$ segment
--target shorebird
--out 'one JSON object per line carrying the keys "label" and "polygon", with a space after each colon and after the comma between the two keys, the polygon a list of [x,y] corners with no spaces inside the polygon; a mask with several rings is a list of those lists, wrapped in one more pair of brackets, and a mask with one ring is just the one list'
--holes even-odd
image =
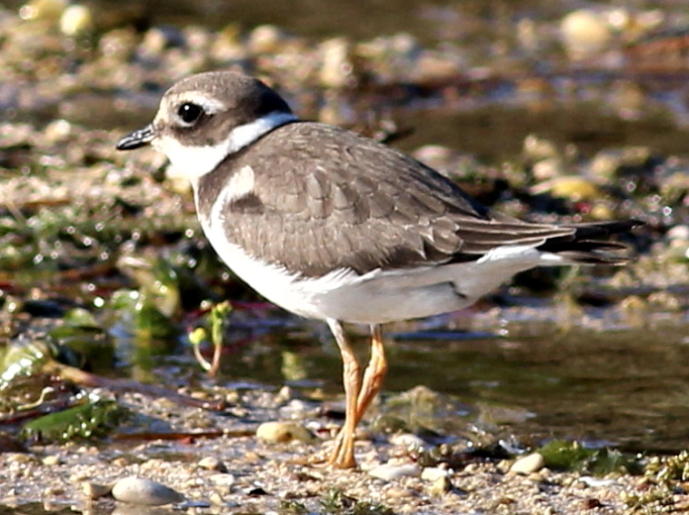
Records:
{"label": "shorebird", "polygon": [[[387,369],[381,323],[425,317],[465,308],[515,274],[534,267],[579,264],[623,264],[627,259],[618,252],[625,246],[607,240],[610,235],[625,232],[640,224],[634,220],[558,225],[526,222],[488,210],[442,175],[400,151],[336,126],[300,120],[278,93],[256,78],[226,70],[189,76],[172,86],[163,96],[153,122],[121,139],[116,148],[129,151],[150,143],[191,179],[200,224],[215,250],[233,272],[271,302],[297,315],[327,322],[343,358],[346,417],[328,462],[339,468],[355,467],[354,430],[379,390]],[[364,372],[343,330],[343,323],[368,324],[372,334],[370,360]]]}

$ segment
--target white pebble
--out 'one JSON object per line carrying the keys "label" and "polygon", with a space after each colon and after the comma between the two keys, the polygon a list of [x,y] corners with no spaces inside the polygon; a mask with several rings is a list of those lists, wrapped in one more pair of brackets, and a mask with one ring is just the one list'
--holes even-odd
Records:
{"label": "white pebble", "polygon": [[589,487],[603,487],[608,488],[616,484],[617,481],[610,479],[605,479],[597,478],[589,476],[582,476],[577,480]]}
{"label": "white pebble", "polygon": [[170,488],[154,481],[133,476],[120,479],[112,488],[112,495],[116,500],[133,504],[156,506],[180,502],[185,498],[182,495]]}
{"label": "white pebble", "polygon": [[285,443],[294,440],[298,440],[306,443],[310,443],[314,441],[315,437],[303,426],[293,422],[288,422],[275,421],[262,423],[256,430],[256,437],[261,440],[267,443]]}
{"label": "white pebble", "polygon": [[87,481],[82,484],[82,488],[84,493],[87,498],[95,500],[111,493],[111,485],[103,485]]}
{"label": "white pebble", "polygon": [[563,43],[567,52],[571,59],[575,60],[584,59],[598,54],[606,48],[612,38],[611,28],[603,15],[588,9],[581,9],[572,12],[565,16],[561,23],[561,30]]}
{"label": "white pebble", "polygon": [[528,475],[538,471],[545,466],[545,461],[543,457],[540,453],[533,453],[528,455],[527,455],[520,458],[515,461],[510,468],[510,473],[517,474]]}
{"label": "white pebble", "polygon": [[393,445],[408,448],[422,448],[426,447],[426,444],[423,439],[422,439],[416,435],[409,433],[401,433],[393,435],[389,438],[389,442]]}
{"label": "white pebble", "polygon": [[368,471],[369,475],[384,480],[389,481],[408,476],[415,477],[421,475],[421,468],[415,464],[393,464],[387,463],[376,467]]}
{"label": "white pebble", "polygon": [[86,6],[77,4],[67,7],[60,17],[60,29],[63,34],[70,37],[76,36],[90,31],[93,27],[93,21],[90,9]]}
{"label": "white pebble", "polygon": [[212,470],[222,472],[227,470],[223,462],[216,458],[211,456],[209,456],[201,459],[198,464],[202,468],[208,470]]}
{"label": "white pebble", "polygon": [[449,472],[447,469],[438,467],[427,467],[429,468],[424,468],[421,474],[421,478],[424,480],[433,482],[445,477],[449,477]]}
{"label": "white pebble", "polygon": [[219,474],[215,474],[209,477],[209,481],[213,484],[217,486],[230,487],[235,483],[235,478],[232,474],[221,473]]}

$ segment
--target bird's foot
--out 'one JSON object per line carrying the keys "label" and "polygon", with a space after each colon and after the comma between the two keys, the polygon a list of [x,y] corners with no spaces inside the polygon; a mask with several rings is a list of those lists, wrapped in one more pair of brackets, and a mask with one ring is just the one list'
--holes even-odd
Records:
{"label": "bird's foot", "polygon": [[344,427],[338,434],[335,440],[335,446],[329,459],[328,464],[336,468],[346,469],[356,467],[356,461],[354,455],[354,444],[353,433],[346,431]]}

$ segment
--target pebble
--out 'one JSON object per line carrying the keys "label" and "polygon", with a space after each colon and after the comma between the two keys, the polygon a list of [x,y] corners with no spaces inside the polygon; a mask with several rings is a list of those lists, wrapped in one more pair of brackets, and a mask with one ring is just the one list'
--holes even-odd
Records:
{"label": "pebble", "polygon": [[183,501],[184,497],[173,489],[154,481],[133,476],[118,480],[112,488],[112,494],[115,499],[119,501],[135,504],[152,506],[169,504]]}
{"label": "pebble", "polygon": [[421,468],[415,464],[395,464],[387,463],[378,466],[368,471],[368,474],[374,477],[388,481],[389,481],[409,476],[416,477],[421,474]]}
{"label": "pebble", "polygon": [[86,497],[93,500],[97,499],[109,494],[112,489],[112,485],[105,485],[89,482],[84,482],[82,486],[83,491]]}
{"label": "pebble", "polygon": [[60,462],[60,457],[56,455],[51,455],[43,458],[42,463],[43,465],[50,466],[58,465]]}
{"label": "pebble", "polygon": [[527,455],[520,458],[515,461],[510,468],[510,472],[514,474],[529,475],[542,469],[545,465],[544,457],[539,453],[534,453]]}
{"label": "pebble", "polygon": [[563,160],[559,157],[554,157],[541,160],[533,164],[532,169],[532,174],[537,181],[542,181],[557,178],[565,173],[565,166]]}
{"label": "pebble", "polygon": [[421,478],[424,480],[433,482],[441,478],[446,478],[449,476],[449,472],[447,469],[439,467],[428,467],[424,468],[421,474]]}
{"label": "pebble", "polygon": [[228,487],[232,486],[235,482],[235,477],[230,474],[222,473],[220,474],[215,474],[209,477],[209,481],[214,485],[219,486]]}
{"label": "pebble", "polygon": [[612,479],[605,479],[597,478],[589,476],[583,476],[579,478],[578,477],[578,481],[584,484],[589,487],[609,488],[618,483]]}
{"label": "pebble", "polygon": [[558,158],[561,156],[556,144],[549,140],[538,136],[534,134],[530,134],[524,139],[522,153],[527,160],[534,162],[547,159]]}
{"label": "pebble", "polygon": [[285,35],[283,31],[274,25],[260,25],[253,29],[248,36],[247,46],[250,50],[252,52],[257,54],[278,52],[280,50],[280,46],[285,39]]}
{"label": "pebble", "polygon": [[385,489],[385,498],[388,500],[397,500],[412,497],[413,493],[409,490],[405,488],[394,487]]}
{"label": "pebble", "polygon": [[50,497],[63,495],[65,492],[64,488],[63,488],[59,486],[49,486],[44,489],[42,493],[43,497]]}
{"label": "pebble", "polygon": [[283,385],[274,398],[277,403],[284,403],[299,398],[298,391],[292,387],[287,385]]}
{"label": "pebble", "polygon": [[599,187],[594,183],[586,178],[574,176],[563,176],[553,178],[540,183],[531,188],[531,194],[537,194],[550,193],[553,197],[565,198],[575,202],[585,200],[591,200],[602,197],[602,193]]}
{"label": "pebble", "polygon": [[218,493],[216,492],[212,492],[209,496],[209,501],[214,505],[218,505],[216,506],[222,505],[226,503],[225,499]]}
{"label": "pebble", "polygon": [[589,9],[582,9],[571,12],[564,17],[561,23],[561,30],[563,42],[568,55],[573,60],[584,59],[598,54],[606,48],[612,39],[611,28],[602,14]]}
{"label": "pebble", "polygon": [[72,124],[65,120],[59,119],[48,124],[44,129],[44,136],[47,144],[63,144],[69,141],[71,137],[74,137],[74,132]]}
{"label": "pebble", "polygon": [[390,444],[397,446],[408,448],[425,448],[426,444],[423,439],[416,435],[409,433],[399,433],[390,437],[389,440]]}
{"label": "pebble", "polygon": [[448,476],[439,477],[432,481],[428,488],[429,494],[433,496],[440,496],[448,492],[452,489],[452,484]]}
{"label": "pebble", "polygon": [[69,37],[72,37],[87,33],[93,28],[93,17],[91,11],[87,6],[75,4],[67,7],[60,17],[60,29],[63,34]]}
{"label": "pebble", "polygon": [[221,472],[226,472],[227,468],[223,462],[216,458],[211,456],[203,458],[199,461],[198,465],[202,468],[207,470],[211,470]]}
{"label": "pebble", "polygon": [[666,237],[670,240],[676,240],[685,241],[689,240],[689,225],[677,225],[667,230]]}
{"label": "pebble", "polygon": [[342,88],[348,85],[352,80],[352,65],[349,58],[351,50],[349,41],[345,38],[341,37],[337,37],[325,41],[320,44],[320,51],[322,55],[322,62],[319,77],[322,85],[329,88]]}
{"label": "pebble", "polygon": [[284,443],[296,440],[306,443],[310,443],[314,442],[315,438],[305,427],[299,424],[292,422],[273,421],[263,423],[256,429],[256,438],[267,443]]}

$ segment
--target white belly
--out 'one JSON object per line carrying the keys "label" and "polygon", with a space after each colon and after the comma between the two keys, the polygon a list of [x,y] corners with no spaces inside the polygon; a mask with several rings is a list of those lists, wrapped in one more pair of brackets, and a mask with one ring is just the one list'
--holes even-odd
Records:
{"label": "white belly", "polygon": [[430,316],[461,309],[470,305],[518,272],[542,264],[565,264],[558,258],[552,260],[553,254],[543,254],[532,248],[521,247],[502,248],[486,255],[476,262],[410,269],[383,271],[377,269],[361,276],[349,269],[335,270],[320,278],[305,278],[290,273],[282,267],[262,262],[245,253],[239,246],[226,242],[223,238],[213,237],[213,231],[205,230],[216,251],[235,274],[268,300],[292,313],[309,318],[325,320],[332,319],[353,323],[375,324]]}

